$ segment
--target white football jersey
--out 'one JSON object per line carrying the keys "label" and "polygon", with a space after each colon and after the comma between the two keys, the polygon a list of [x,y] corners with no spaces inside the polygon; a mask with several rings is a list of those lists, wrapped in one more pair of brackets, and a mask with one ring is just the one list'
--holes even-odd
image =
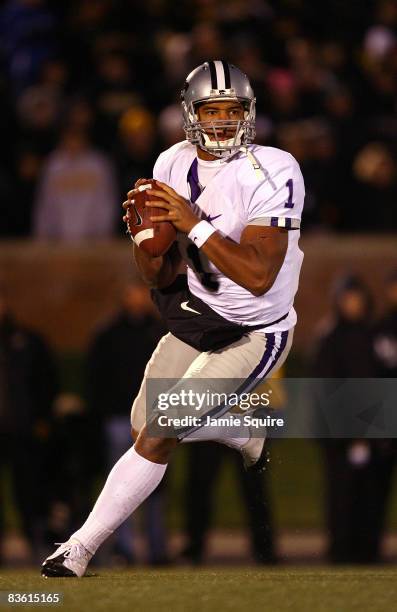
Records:
{"label": "white football jersey", "polygon": [[[246,325],[255,325],[273,323],[288,313],[287,318],[263,330],[267,332],[286,331],[296,324],[296,313],[293,307],[294,296],[297,290],[303,254],[299,247],[300,224],[305,192],[303,178],[298,164],[292,155],[279,149],[252,144],[247,146],[261,166],[261,172],[255,170],[254,161],[241,151],[225,162],[191,206],[195,213],[212,224],[221,235],[239,243],[242,232],[247,225],[265,225],[289,229],[287,252],[281,268],[271,289],[262,296],[257,297],[221,273],[191,241],[185,234],[178,232],[177,239],[181,254],[187,265],[189,290],[227,320]],[[153,174],[154,178],[166,183],[186,199],[191,200],[190,189],[187,178],[189,170],[197,154],[195,146],[185,141],[173,146],[161,154],[155,164]]]}

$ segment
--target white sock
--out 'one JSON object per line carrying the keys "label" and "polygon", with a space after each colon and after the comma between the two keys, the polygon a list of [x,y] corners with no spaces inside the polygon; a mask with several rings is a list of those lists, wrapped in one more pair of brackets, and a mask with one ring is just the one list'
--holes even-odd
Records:
{"label": "white sock", "polygon": [[130,516],[134,511],[156,488],[162,479],[168,465],[152,462],[141,456],[131,447],[119,460],[111,470],[103,489],[98,498],[91,512],[83,526],[70,537],[77,539],[90,552],[94,554],[100,545],[112,534],[114,530]]}
{"label": "white sock", "polygon": [[215,441],[238,450],[248,442],[250,438],[250,431],[248,426],[241,426],[237,427],[229,426],[223,426],[219,425],[217,426],[204,426],[193,432],[181,440],[181,443],[186,443],[204,441]]}

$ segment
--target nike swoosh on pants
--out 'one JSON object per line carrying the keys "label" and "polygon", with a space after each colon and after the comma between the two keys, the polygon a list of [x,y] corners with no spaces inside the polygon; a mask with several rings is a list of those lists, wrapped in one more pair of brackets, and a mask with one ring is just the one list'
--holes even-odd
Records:
{"label": "nike swoosh on pants", "polygon": [[184,310],[192,312],[196,314],[202,315],[200,314],[203,314],[199,312],[188,306],[188,301],[181,303],[181,308]]}

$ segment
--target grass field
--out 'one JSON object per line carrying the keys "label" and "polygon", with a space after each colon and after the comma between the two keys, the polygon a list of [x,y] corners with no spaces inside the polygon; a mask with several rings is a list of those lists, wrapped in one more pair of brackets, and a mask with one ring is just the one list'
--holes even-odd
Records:
{"label": "grass field", "polygon": [[[224,610],[239,610],[276,612],[280,611],[297,612],[389,612],[397,609],[397,570],[383,567],[370,569],[352,568],[342,570],[302,568],[265,569],[247,568],[191,570],[181,569],[157,570],[102,571],[97,575],[81,579],[58,579],[44,580],[34,571],[5,571],[0,574],[0,591],[58,592],[63,594],[63,603],[55,606],[45,606],[46,609],[57,609],[66,612],[126,611],[143,612],[188,612],[192,611],[217,612]],[[0,605],[0,610],[33,609],[44,609],[44,606],[12,606]]]}

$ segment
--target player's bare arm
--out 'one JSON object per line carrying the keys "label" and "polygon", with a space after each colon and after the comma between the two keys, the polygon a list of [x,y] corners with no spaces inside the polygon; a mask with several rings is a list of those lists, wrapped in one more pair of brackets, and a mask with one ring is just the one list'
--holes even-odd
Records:
{"label": "player's bare arm", "polygon": [[223,274],[256,296],[263,295],[271,288],[282,266],[288,246],[288,232],[282,228],[264,227],[251,225],[246,227],[242,234],[240,244],[223,237],[217,232],[211,235],[200,249]]}
{"label": "player's bare arm", "polygon": [[[288,245],[288,234],[285,229],[253,225],[246,227],[242,234],[240,244],[222,236],[217,232],[211,235],[200,249],[223,274],[256,296],[262,295],[271,288],[283,263]],[[147,202],[151,207],[164,208],[168,210],[168,214],[151,217],[153,222],[171,221],[179,231],[188,234],[201,219],[191,211],[189,202],[167,185],[158,181],[163,191],[149,190],[148,194],[164,198],[162,203],[153,201]]]}
{"label": "player's bare arm", "polygon": [[134,259],[141,276],[145,283],[152,287],[161,289],[170,285],[175,279],[180,265],[181,259],[177,246],[174,244],[165,255],[158,257],[151,257],[136,245],[134,243],[133,250]]}

